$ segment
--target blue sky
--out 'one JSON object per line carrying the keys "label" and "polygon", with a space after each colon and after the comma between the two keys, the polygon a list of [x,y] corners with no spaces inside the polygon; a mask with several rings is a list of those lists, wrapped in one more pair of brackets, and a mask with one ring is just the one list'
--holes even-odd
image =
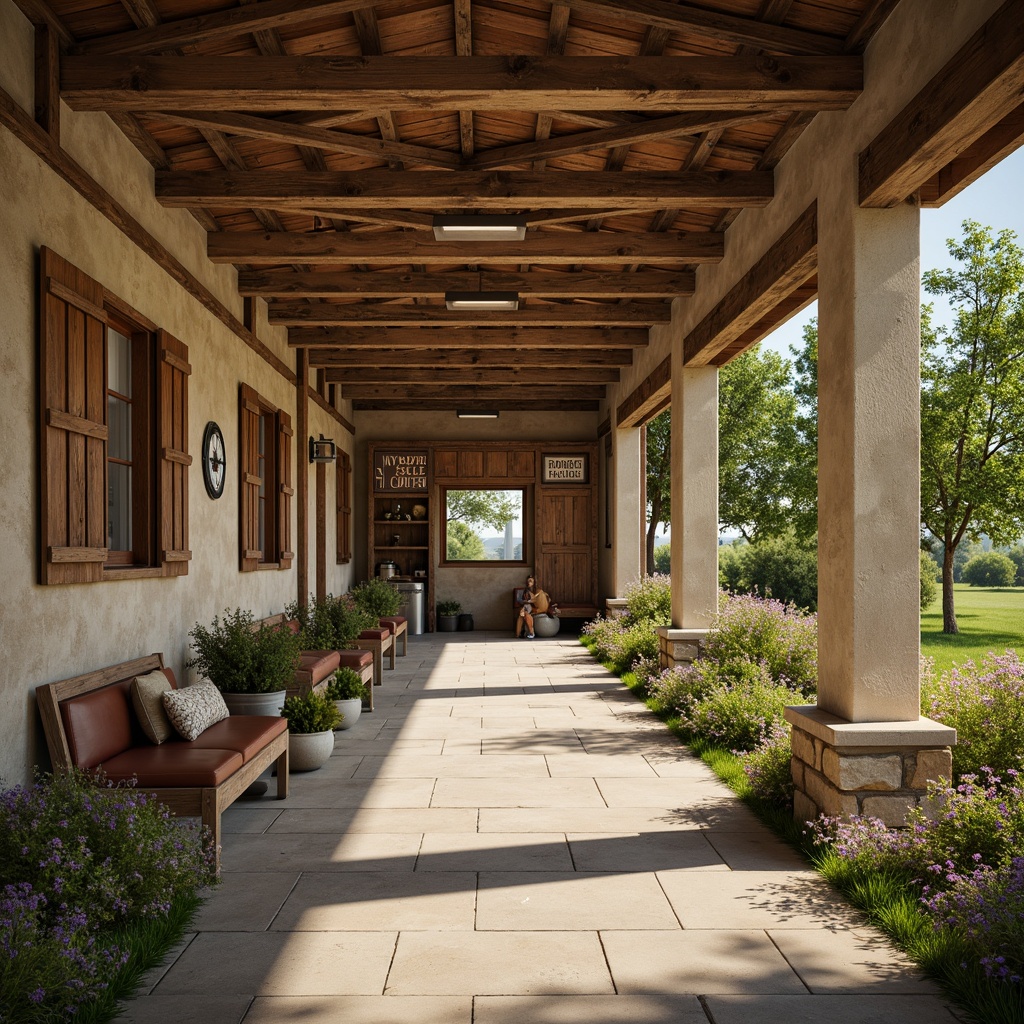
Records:
{"label": "blue sky", "polygon": [[[921,270],[947,267],[952,264],[946,245],[947,238],[959,238],[962,221],[969,218],[996,230],[1009,228],[1017,233],[1018,244],[1024,246],[1024,147],[1022,147],[938,210],[925,209],[921,211]],[[770,335],[762,344],[790,358],[789,346],[800,344],[803,326],[817,314],[817,303],[813,304]],[[934,323],[948,323],[948,306],[939,299],[928,297],[934,303]]]}

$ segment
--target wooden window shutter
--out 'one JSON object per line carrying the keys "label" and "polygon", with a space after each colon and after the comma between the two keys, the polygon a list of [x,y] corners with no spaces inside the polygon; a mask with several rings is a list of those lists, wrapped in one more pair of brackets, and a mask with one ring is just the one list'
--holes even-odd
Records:
{"label": "wooden window shutter", "polygon": [[291,569],[294,554],[291,548],[291,513],[293,489],[291,478],[293,435],[290,415],[280,410],[277,413],[277,450],[276,454],[278,503],[276,520],[277,532],[276,543],[279,569]]}
{"label": "wooden window shutter", "polygon": [[351,542],[351,462],[348,454],[340,449],[337,454],[336,469],[336,558],[338,565],[350,562],[352,557]]}
{"label": "wooden window shutter", "polygon": [[160,329],[157,333],[158,357],[157,423],[158,449],[157,493],[159,558],[167,576],[187,574],[190,559],[188,522],[189,512],[188,471],[193,459],[188,453],[188,379],[191,372],[187,345]]}
{"label": "wooden window shutter", "polygon": [[258,567],[262,553],[259,544],[259,491],[261,480],[259,473],[258,443],[260,410],[258,394],[246,384],[240,384],[240,419],[239,440],[240,462],[240,571],[255,571]]}
{"label": "wooden window shutter", "polygon": [[100,581],[107,556],[107,483],[106,318],[103,287],[46,247],[41,249],[41,282],[39,388],[40,584]]}

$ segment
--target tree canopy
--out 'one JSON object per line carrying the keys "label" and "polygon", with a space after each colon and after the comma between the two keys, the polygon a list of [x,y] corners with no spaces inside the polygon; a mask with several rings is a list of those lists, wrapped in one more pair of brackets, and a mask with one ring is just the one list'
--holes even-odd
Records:
{"label": "tree canopy", "polygon": [[922,381],[921,398],[922,456],[921,487],[922,522],[943,545],[943,633],[958,633],[954,604],[953,565],[954,551],[963,539],[974,540],[984,533],[998,544],[1015,541],[1024,530],[1024,255],[1013,232],[1005,229],[993,237],[992,230],[972,221],[963,222],[963,240],[948,240],[947,247],[957,266],[923,274],[925,292],[946,297],[956,314],[951,329],[933,325],[930,304],[922,310]]}
{"label": "tree canopy", "polygon": [[479,526],[488,526],[497,531],[503,531],[507,524],[519,519],[521,512],[521,492],[501,490],[462,490],[448,489],[445,494],[446,518],[448,522],[458,521]]}

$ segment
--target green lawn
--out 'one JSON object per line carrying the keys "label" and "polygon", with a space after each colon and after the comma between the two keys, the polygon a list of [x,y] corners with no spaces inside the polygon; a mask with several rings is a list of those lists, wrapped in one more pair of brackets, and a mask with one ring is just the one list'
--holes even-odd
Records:
{"label": "green lawn", "polygon": [[921,653],[934,659],[936,671],[940,672],[968,659],[978,660],[991,650],[1001,654],[1008,648],[1014,648],[1024,658],[1024,588],[977,588],[955,583],[955,611],[961,632],[953,636],[942,635],[941,593],[921,616]]}

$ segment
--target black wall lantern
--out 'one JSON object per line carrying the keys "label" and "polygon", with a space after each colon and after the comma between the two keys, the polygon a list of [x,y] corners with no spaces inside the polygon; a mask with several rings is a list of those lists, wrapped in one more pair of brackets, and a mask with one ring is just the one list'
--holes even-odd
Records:
{"label": "black wall lantern", "polygon": [[327,439],[321,433],[319,439],[309,438],[309,459],[310,463],[329,463],[335,461],[337,453],[337,447],[335,442],[331,439]]}

